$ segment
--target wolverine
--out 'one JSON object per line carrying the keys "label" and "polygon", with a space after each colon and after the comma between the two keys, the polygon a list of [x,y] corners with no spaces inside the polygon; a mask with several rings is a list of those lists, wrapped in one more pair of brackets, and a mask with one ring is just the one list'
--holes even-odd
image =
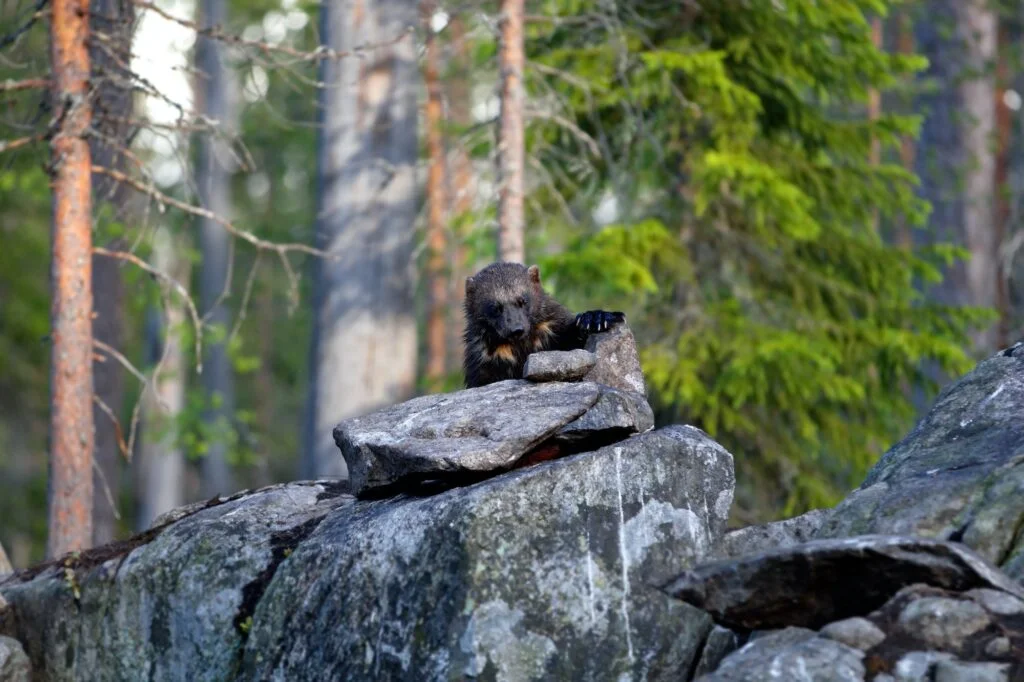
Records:
{"label": "wolverine", "polygon": [[539,267],[509,262],[495,262],[466,280],[464,369],[466,386],[472,388],[503,380],[521,378],[527,357],[531,352],[551,350],[570,350],[584,347],[590,334],[604,331],[625,321],[624,313],[595,310],[574,315],[545,292],[541,285]]}

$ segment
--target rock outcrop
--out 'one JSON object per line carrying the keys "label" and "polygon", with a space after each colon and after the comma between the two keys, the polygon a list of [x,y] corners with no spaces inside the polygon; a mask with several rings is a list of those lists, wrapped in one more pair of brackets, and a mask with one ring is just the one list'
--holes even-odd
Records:
{"label": "rock outcrop", "polygon": [[653,420],[628,327],[595,336],[585,352],[538,354],[528,379],[418,399],[340,424],[334,435],[354,477],[351,484],[318,480],[274,486],[175,510],[142,535],[0,578],[0,673],[16,679],[288,680],[292,679],[691,680],[714,682],[781,680],[908,682],[1024,681],[1024,351],[1017,347],[988,360],[941,394],[933,410],[877,464],[864,484],[834,509],[725,533],[734,485],[732,456],[696,427],[673,426],[652,430]]}
{"label": "rock outcrop", "polygon": [[816,537],[844,537],[871,533],[917,535],[961,542],[1017,580],[1024,580],[1024,383],[1024,346],[1019,344],[979,364],[974,371],[943,390],[932,409],[913,431],[880,459],[863,484],[829,515]]}
{"label": "rock outcrop", "polygon": [[820,510],[795,519],[730,532],[716,550],[717,561],[688,571],[671,584],[668,591],[710,611],[721,625],[733,627],[739,640],[750,639],[701,679],[710,682],[774,679],[909,681],[927,680],[1014,682],[1024,679],[1024,424],[1019,417],[1024,403],[1024,346],[1019,345],[981,363],[973,372],[943,390],[929,414],[873,468],[863,485],[833,510]]}

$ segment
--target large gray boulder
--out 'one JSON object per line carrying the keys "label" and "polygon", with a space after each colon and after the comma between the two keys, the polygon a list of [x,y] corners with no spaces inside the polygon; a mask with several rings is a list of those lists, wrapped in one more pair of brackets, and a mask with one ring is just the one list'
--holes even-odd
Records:
{"label": "large gray boulder", "polygon": [[467,679],[531,680],[552,679],[685,679],[712,624],[706,613],[667,598],[649,585],[703,559],[720,536],[732,501],[732,456],[696,429],[670,426],[596,451],[522,469],[476,485],[425,498],[405,497],[384,504],[362,503],[346,513],[328,518],[281,568],[258,606],[242,669],[248,679]]}
{"label": "large gray boulder", "polygon": [[943,390],[933,408],[907,437],[885,454],[869,474],[864,484],[831,513],[816,537],[846,537],[869,533],[916,535],[960,541],[1019,581],[1024,577],[1024,492],[1024,346],[1018,345],[979,364],[975,370]]}
{"label": "large gray boulder", "polygon": [[177,522],[147,532],[124,543],[116,543],[45,564],[0,582],[0,592],[13,616],[4,620],[5,634],[20,640],[42,680],[135,680],[141,677],[160,680],[226,680],[236,672],[254,609],[279,565],[329,512],[353,503],[338,483],[301,483],[284,485],[214,502]]}
{"label": "large gray boulder", "polygon": [[589,336],[585,348],[596,355],[597,361],[593,369],[585,375],[584,380],[602,384],[625,391],[636,393],[646,397],[646,385],[634,337],[627,324],[620,324],[607,331]]}
{"label": "large gray boulder", "polygon": [[465,679],[684,679],[695,667],[713,625],[709,616],[650,587],[701,561],[721,537],[732,500],[733,457],[697,429],[670,426],[591,452],[527,467],[430,496],[405,495],[389,500],[357,500],[338,484],[321,482],[284,485],[215,501],[122,544],[105,547],[21,573],[0,584],[0,593],[13,613],[0,633],[21,640],[40,680]]}

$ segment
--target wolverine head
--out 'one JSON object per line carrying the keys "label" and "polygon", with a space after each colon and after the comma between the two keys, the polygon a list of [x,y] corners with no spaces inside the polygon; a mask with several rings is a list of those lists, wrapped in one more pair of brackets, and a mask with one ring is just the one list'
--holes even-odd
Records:
{"label": "wolverine head", "polygon": [[498,262],[490,265],[466,280],[466,298],[465,303],[467,319],[478,324],[489,345],[517,344],[529,340],[532,330],[532,321],[537,319],[543,293],[541,288],[539,270],[536,264],[528,268],[518,263]]}

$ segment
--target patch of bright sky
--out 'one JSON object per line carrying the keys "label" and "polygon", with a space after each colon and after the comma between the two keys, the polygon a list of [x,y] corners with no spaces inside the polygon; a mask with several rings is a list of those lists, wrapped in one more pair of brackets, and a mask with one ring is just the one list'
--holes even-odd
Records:
{"label": "patch of bright sky", "polygon": [[[195,31],[150,11],[142,11],[133,46],[132,69],[165,97],[145,96],[140,103],[144,118],[157,124],[172,125],[178,122],[184,110],[186,118],[193,107],[193,93],[189,75],[189,54],[196,40]],[[151,168],[155,181],[163,188],[179,183],[185,175],[184,161],[187,136],[162,132],[158,130],[141,130],[137,138],[137,144],[150,152],[152,159]],[[263,40],[275,45],[284,40],[288,32],[301,30],[308,24],[309,16],[297,8],[297,0],[281,0],[281,11],[273,10],[267,13],[261,22],[247,26],[241,35],[248,40]],[[243,93],[248,102],[255,102],[265,96],[269,85],[268,73],[258,65],[246,75]],[[172,16],[189,19],[196,16],[196,0],[153,0],[157,6]]]}

